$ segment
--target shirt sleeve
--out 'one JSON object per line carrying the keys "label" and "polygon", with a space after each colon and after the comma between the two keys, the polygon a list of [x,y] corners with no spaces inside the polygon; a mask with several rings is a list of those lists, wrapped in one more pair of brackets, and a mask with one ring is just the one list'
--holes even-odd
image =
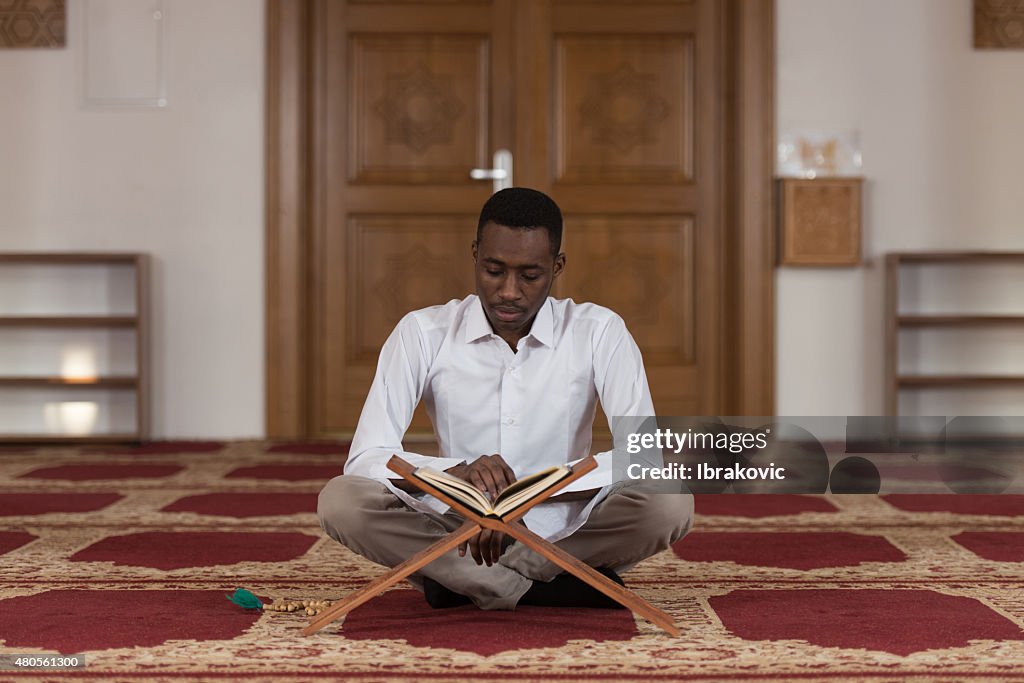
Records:
{"label": "shirt sleeve", "polygon": [[454,458],[441,458],[404,451],[401,442],[423,393],[433,355],[429,351],[428,340],[414,314],[408,314],[398,324],[382,347],[375,375],[361,414],[344,469],[344,474],[361,476],[379,480],[396,479],[401,477],[387,468],[386,464],[392,455],[398,455],[415,467],[428,466],[442,471],[463,462]]}
{"label": "shirt sleeve", "polygon": [[[615,439],[614,448],[622,452],[627,444],[618,442],[625,436],[620,428],[618,435],[611,422],[617,417],[634,417],[654,420],[655,415],[653,403],[640,350],[621,317],[614,314],[603,329],[597,333],[593,349],[595,387],[603,410],[608,420]],[[599,467],[565,488],[567,492],[593,489],[610,485],[615,478],[612,450],[594,454]],[[657,467],[663,467],[661,452],[652,450],[633,456],[632,461],[643,461]]]}

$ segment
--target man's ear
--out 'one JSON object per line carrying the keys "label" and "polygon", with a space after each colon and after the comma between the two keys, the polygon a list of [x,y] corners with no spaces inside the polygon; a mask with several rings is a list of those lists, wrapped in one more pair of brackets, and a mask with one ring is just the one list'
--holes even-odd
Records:
{"label": "man's ear", "polygon": [[471,246],[472,256],[474,263],[477,261],[478,245],[477,241],[474,239]]}
{"label": "man's ear", "polygon": [[556,255],[553,270],[553,278],[557,278],[562,272],[565,266],[566,260],[566,254],[563,252]]}

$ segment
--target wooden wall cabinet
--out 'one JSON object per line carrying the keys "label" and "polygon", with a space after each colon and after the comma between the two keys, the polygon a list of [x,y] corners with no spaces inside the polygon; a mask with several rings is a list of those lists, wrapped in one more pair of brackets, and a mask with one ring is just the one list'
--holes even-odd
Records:
{"label": "wooden wall cabinet", "polygon": [[[985,331],[1024,333],[1024,304],[1017,295],[1024,280],[1024,252],[966,252],[902,252],[886,254],[886,411],[888,415],[900,415],[900,397],[906,392],[919,392],[929,390],[1019,388],[1024,397],[1024,364],[996,372],[923,370],[928,364],[922,361],[913,371],[901,365],[902,336],[912,332],[934,339],[937,334],[955,331],[962,339],[958,351],[966,366],[984,361],[992,354],[992,345],[984,350],[978,342]],[[931,275],[924,282],[914,282],[917,296],[902,296],[925,269],[931,269]],[[1012,340],[1003,349],[1005,358],[1023,357]],[[921,307],[918,300],[929,292],[932,303]],[[972,414],[968,411],[959,410],[952,414]],[[998,268],[1007,268],[1007,272],[993,272]],[[1007,277],[1014,278],[1007,286]]]}
{"label": "wooden wall cabinet", "polygon": [[779,265],[812,266],[850,266],[861,264],[861,227],[862,177],[827,177],[814,179],[792,178],[778,178],[778,203],[780,234]]}
{"label": "wooden wall cabinet", "polygon": [[0,253],[0,442],[54,443],[113,442],[138,442],[148,437],[148,355],[147,256],[143,254],[91,253]]}

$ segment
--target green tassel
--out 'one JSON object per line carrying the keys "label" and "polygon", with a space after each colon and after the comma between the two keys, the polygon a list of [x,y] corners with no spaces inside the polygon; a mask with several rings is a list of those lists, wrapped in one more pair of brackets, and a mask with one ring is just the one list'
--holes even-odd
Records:
{"label": "green tassel", "polygon": [[226,595],[227,599],[235,604],[247,609],[262,609],[263,604],[254,594],[247,590],[238,587],[232,595]]}

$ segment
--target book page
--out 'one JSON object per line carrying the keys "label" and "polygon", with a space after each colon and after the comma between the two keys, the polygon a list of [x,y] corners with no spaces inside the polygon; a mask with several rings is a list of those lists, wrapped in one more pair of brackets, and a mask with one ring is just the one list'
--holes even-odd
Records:
{"label": "book page", "polygon": [[479,513],[483,515],[491,514],[493,510],[490,502],[483,493],[470,483],[446,473],[436,471],[430,468],[419,468],[414,472],[418,477],[432,484],[436,487]]}
{"label": "book page", "polygon": [[495,500],[493,507],[495,513],[500,516],[507,514],[516,508],[534,498],[569,475],[571,471],[566,467],[551,467],[546,470],[522,479],[507,487]]}

